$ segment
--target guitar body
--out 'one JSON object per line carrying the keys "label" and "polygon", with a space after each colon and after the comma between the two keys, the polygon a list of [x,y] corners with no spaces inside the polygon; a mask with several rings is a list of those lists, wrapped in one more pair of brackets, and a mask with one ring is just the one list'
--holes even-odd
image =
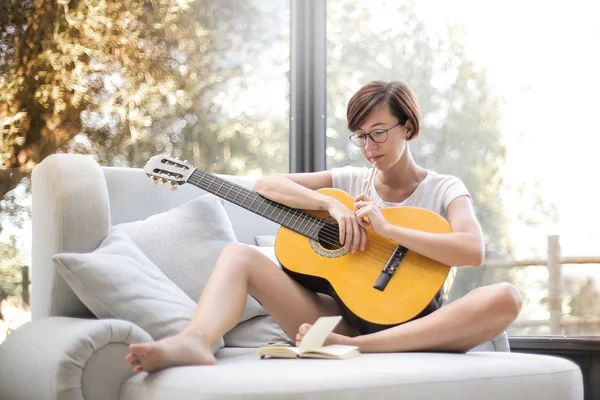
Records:
{"label": "guitar body", "polygon": [[[425,310],[436,296],[447,277],[451,267],[408,250],[386,286],[382,291],[373,287],[389,259],[398,245],[394,242],[379,236],[368,226],[368,244],[364,252],[346,253],[342,248],[332,249],[328,245],[302,235],[290,229],[283,227],[278,232],[275,243],[275,254],[287,273],[310,290],[330,295],[336,299],[346,318],[362,327],[361,331],[375,331],[411,320]],[[452,231],[448,222],[438,214],[423,208],[405,206],[407,207],[381,208],[382,215],[393,225],[436,233],[448,233]],[[318,191],[337,199],[349,208],[353,210],[353,197],[338,189],[322,189]],[[329,218],[327,211],[304,211],[320,218]]]}

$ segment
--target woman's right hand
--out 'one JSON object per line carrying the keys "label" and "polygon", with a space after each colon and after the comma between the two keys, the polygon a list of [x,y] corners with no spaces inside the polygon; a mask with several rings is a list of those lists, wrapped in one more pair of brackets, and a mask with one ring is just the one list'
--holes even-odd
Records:
{"label": "woman's right hand", "polygon": [[359,225],[357,217],[355,213],[338,200],[332,198],[332,200],[327,210],[331,216],[333,218],[338,222],[339,230],[339,242],[343,244],[345,251],[353,253],[358,249],[361,251],[365,250],[367,243],[367,231],[363,227]]}

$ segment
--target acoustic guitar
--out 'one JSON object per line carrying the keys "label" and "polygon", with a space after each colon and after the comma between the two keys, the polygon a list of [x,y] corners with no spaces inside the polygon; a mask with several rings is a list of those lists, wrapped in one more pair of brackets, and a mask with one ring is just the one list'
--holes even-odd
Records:
{"label": "acoustic guitar", "polygon": [[[145,173],[156,182],[169,183],[175,188],[185,183],[189,183],[236,205],[281,225],[275,240],[275,255],[286,273],[310,290],[332,296],[337,302],[348,321],[364,333],[379,330],[406,322],[418,316],[430,307],[450,271],[451,267],[421,255],[376,234],[371,227],[367,227],[368,241],[366,249],[353,254],[344,250],[340,242],[337,223],[326,211],[300,210],[272,201],[253,191],[212,174],[197,169],[188,163],[175,158],[159,155],[151,158],[144,167]],[[382,215],[392,224],[408,228],[437,233],[452,232],[449,223],[441,216],[424,208],[403,206],[381,209]],[[353,210],[353,197],[340,189],[318,189],[322,194],[334,197],[349,208]]]}

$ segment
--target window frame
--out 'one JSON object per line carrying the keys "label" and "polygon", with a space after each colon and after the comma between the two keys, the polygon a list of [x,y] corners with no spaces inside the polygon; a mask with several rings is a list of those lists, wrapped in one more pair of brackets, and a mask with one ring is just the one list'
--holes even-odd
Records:
{"label": "window frame", "polygon": [[323,171],[326,167],[326,0],[291,0],[290,14],[291,18],[290,53],[290,160],[289,169],[290,173]]}

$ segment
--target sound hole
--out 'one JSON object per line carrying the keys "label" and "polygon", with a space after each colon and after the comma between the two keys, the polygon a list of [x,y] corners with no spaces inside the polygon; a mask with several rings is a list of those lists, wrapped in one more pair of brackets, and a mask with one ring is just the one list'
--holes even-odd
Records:
{"label": "sound hole", "polygon": [[339,241],[339,229],[337,224],[328,223],[323,226],[319,232],[318,237],[318,241],[321,246],[327,250],[333,251],[342,248],[343,246]]}

